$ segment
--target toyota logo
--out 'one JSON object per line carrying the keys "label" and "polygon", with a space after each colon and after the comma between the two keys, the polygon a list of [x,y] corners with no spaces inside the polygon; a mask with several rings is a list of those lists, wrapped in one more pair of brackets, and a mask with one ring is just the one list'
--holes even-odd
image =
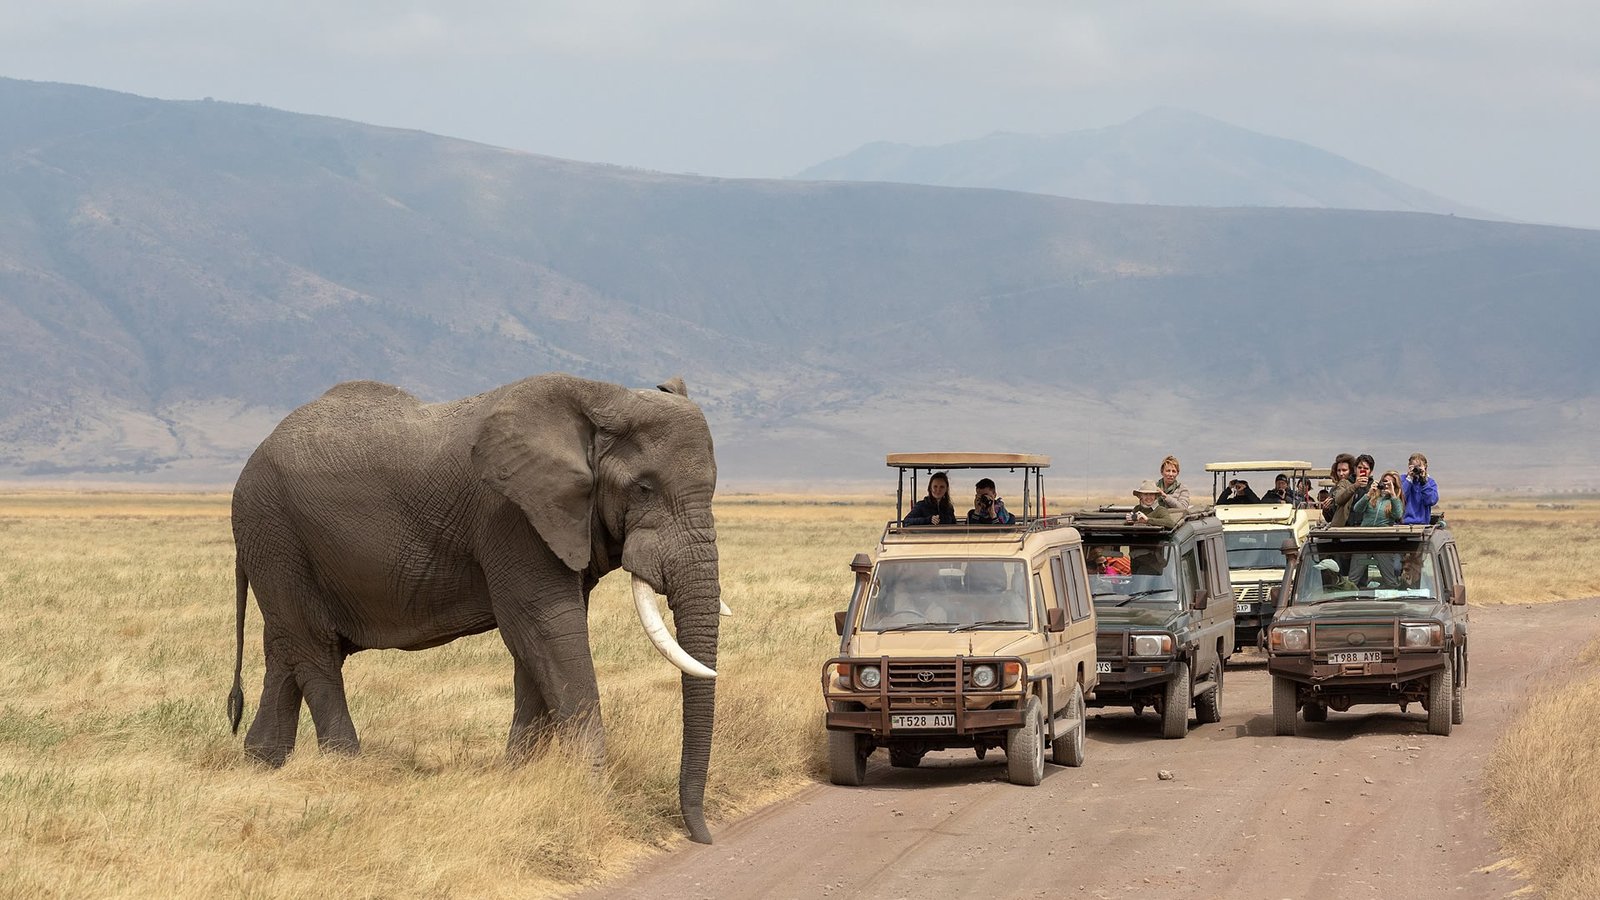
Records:
{"label": "toyota logo", "polygon": [[917,680],[922,683],[929,683],[933,681],[934,677],[934,673],[931,671],[921,671],[917,673]]}
{"label": "toyota logo", "polygon": [[1363,645],[1365,643],[1366,637],[1362,632],[1352,632],[1347,637],[1347,641],[1350,645],[1357,646]]}

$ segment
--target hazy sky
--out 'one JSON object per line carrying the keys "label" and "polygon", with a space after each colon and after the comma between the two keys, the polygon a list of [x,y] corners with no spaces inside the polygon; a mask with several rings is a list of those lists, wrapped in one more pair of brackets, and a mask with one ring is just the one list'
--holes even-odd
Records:
{"label": "hazy sky", "polygon": [[1305,141],[1456,201],[1529,221],[1600,227],[1600,4],[1592,0],[1339,0],[1105,0],[1030,0],[764,3],[759,0],[586,0],[451,0],[236,3],[231,0],[0,0],[0,76],[85,84],[169,99],[212,97],[432,132],[580,160],[727,176],[785,176],[876,139],[932,145],[1001,131],[1055,133],[1118,123],[1156,105],[1186,108],[1264,133]]}

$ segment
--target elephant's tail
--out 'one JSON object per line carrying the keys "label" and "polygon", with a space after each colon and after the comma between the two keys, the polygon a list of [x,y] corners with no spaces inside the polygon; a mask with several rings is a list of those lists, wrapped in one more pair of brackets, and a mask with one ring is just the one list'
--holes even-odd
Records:
{"label": "elephant's tail", "polygon": [[228,697],[227,706],[232,732],[236,735],[242,720],[244,706],[244,698],[242,686],[242,668],[244,644],[245,620],[247,605],[248,578],[241,561],[236,561],[236,662],[232,689]]}

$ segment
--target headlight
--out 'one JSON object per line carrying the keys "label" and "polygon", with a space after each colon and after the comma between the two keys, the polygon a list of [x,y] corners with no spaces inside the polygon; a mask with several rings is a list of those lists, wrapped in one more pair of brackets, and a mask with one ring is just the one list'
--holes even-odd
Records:
{"label": "headlight", "polygon": [[986,689],[994,686],[996,679],[996,673],[994,667],[987,665],[981,665],[973,668],[970,675],[972,684],[975,688]]}
{"label": "headlight", "polygon": [[881,674],[879,668],[875,666],[861,666],[856,671],[857,682],[862,688],[875,689],[881,684]]}
{"label": "headlight", "polygon": [[1442,645],[1442,626],[1437,623],[1405,623],[1403,627],[1402,647],[1437,647]]}
{"label": "headlight", "polygon": [[1270,633],[1270,649],[1279,651],[1300,652],[1306,651],[1309,645],[1308,628],[1304,626],[1296,627],[1274,627]]}
{"label": "headlight", "polygon": [[1167,655],[1172,652],[1173,638],[1169,635],[1164,634],[1158,635],[1147,634],[1132,636],[1132,655],[1136,657],[1149,657]]}

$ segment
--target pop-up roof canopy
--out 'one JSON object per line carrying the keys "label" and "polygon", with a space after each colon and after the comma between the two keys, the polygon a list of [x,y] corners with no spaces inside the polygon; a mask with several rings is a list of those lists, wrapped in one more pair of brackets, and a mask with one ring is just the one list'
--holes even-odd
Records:
{"label": "pop-up roof canopy", "polygon": [[1243,461],[1207,463],[1204,468],[1209,472],[1231,472],[1286,471],[1303,472],[1312,469],[1313,464],[1307,461],[1285,460],[1273,461]]}
{"label": "pop-up roof canopy", "polygon": [[1044,455],[1032,454],[983,452],[928,452],[888,454],[886,458],[888,467],[929,469],[1004,468],[1030,467],[1042,468],[1050,466],[1050,458]]}

